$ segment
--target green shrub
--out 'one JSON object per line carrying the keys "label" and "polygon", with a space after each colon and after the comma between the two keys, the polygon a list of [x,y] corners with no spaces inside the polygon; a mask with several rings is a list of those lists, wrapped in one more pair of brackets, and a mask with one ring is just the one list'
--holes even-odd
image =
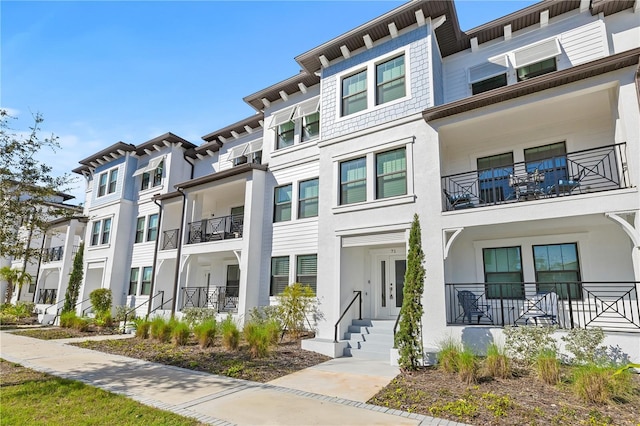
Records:
{"label": "green shrub", "polygon": [[187,308],[183,310],[183,318],[190,327],[193,327],[197,325],[202,323],[207,320],[216,318],[216,311],[208,308],[203,308],[193,307],[191,308]]}
{"label": "green shrub", "polygon": [[557,356],[557,352],[555,350],[545,349],[538,353],[535,362],[535,367],[538,378],[545,383],[552,385],[556,385],[560,380],[560,362]]}
{"label": "green shrub", "polygon": [[557,343],[552,336],[557,327],[519,326],[504,327],[505,341],[505,348],[506,352],[512,359],[524,362],[530,365],[534,364],[539,353],[546,350],[557,352]]}
{"label": "green shrub", "polygon": [[74,326],[74,322],[77,316],[75,312],[63,312],[60,316],[60,327],[67,328],[71,328]]}
{"label": "green shrub", "polygon": [[101,327],[112,327],[113,325],[113,320],[110,313],[107,311],[108,312],[104,312],[97,314],[94,320],[95,325]]}
{"label": "green shrub", "polygon": [[598,359],[602,353],[606,350],[606,347],[600,346],[605,337],[604,331],[599,327],[586,329],[578,328],[571,329],[566,336],[563,336],[562,339],[565,343],[565,349],[574,355],[573,362],[577,364],[590,364],[601,363],[602,361]]}
{"label": "green shrub", "polygon": [[486,371],[489,376],[505,379],[512,376],[510,361],[503,348],[494,343],[487,348],[487,354],[484,366]]}
{"label": "green shrub", "polygon": [[73,323],[72,328],[73,328],[79,331],[84,332],[89,330],[90,322],[88,318],[80,317],[76,317],[73,319]]}
{"label": "green shrub", "polygon": [[478,376],[478,358],[469,348],[465,348],[459,355],[457,359],[457,369],[459,378],[466,384],[473,384],[477,382]]}
{"label": "green shrub", "polygon": [[91,292],[89,297],[94,310],[97,315],[103,314],[111,311],[112,303],[112,294],[110,289],[100,288],[102,289],[97,289]]}
{"label": "green shrub", "polygon": [[125,315],[127,322],[132,321],[136,319],[136,315],[135,310],[127,306],[115,306],[115,312],[114,321],[117,322],[125,321]]}
{"label": "green shrub", "polygon": [[163,332],[163,328],[165,327],[166,323],[165,319],[161,317],[156,317],[150,322],[149,329],[149,334],[151,338],[157,340],[161,340],[161,336]]}
{"label": "green shrub", "polygon": [[171,340],[175,346],[183,346],[187,344],[190,333],[190,329],[189,325],[185,322],[181,321],[176,321],[172,324],[171,331]]}
{"label": "green shrub", "polygon": [[244,337],[248,344],[251,355],[255,358],[260,358],[265,357],[268,353],[271,341],[271,337],[269,333],[269,330],[265,324],[261,324],[249,321],[245,323],[243,330]]}
{"label": "green shrub", "polygon": [[598,404],[603,404],[617,400],[624,400],[632,388],[631,375],[628,370],[623,371],[617,374],[615,369],[611,367],[589,364],[576,367],[573,370],[571,380],[573,390],[575,394],[585,401]]}
{"label": "green shrub", "polygon": [[0,313],[0,324],[16,324],[18,320],[18,318],[14,315],[5,311],[1,312]]}
{"label": "green shrub", "polygon": [[458,371],[458,367],[460,354],[463,350],[462,345],[451,337],[449,337],[438,343],[439,349],[437,356],[438,367],[449,373],[455,373]]}
{"label": "green shrub", "polygon": [[273,318],[267,321],[263,324],[267,331],[271,345],[272,344],[276,345],[281,337],[282,327],[280,323],[277,319]]}
{"label": "green shrub", "polygon": [[19,319],[28,318],[32,316],[35,309],[35,304],[31,302],[18,301],[10,312],[14,315]]}
{"label": "green shrub", "polygon": [[278,317],[283,327],[287,332],[291,333],[294,338],[299,338],[306,328],[305,323],[308,315],[313,315],[317,310],[315,295],[310,286],[299,283],[293,283],[285,288],[283,292],[278,297],[279,302],[277,307]]}
{"label": "green shrub", "polygon": [[133,320],[136,332],[135,335],[138,338],[145,339],[149,338],[149,332],[151,323],[147,320],[142,318],[138,318]]}
{"label": "green shrub", "polygon": [[252,322],[261,323],[265,323],[272,319],[279,320],[278,306],[261,306],[252,308],[249,313],[249,320]]}
{"label": "green shrub", "polygon": [[222,321],[221,326],[222,342],[224,347],[231,350],[235,350],[238,348],[239,342],[240,333],[236,324],[232,318],[230,314]]}
{"label": "green shrub", "polygon": [[217,333],[218,326],[215,318],[209,318],[198,324],[194,328],[194,333],[198,341],[201,348],[205,348],[213,346],[215,337]]}

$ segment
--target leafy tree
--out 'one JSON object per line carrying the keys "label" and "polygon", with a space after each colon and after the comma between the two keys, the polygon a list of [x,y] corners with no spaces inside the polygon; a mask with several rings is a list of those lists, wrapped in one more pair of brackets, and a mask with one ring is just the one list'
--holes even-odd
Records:
{"label": "leafy tree", "polygon": [[65,298],[65,302],[63,306],[62,312],[72,312],[76,306],[83,275],[83,260],[84,242],[79,247],[78,251],[75,255],[72,271],[69,278],[69,282],[66,291]]}
{"label": "leafy tree", "polygon": [[27,132],[16,132],[9,125],[9,120],[13,119],[6,110],[0,109],[0,256],[17,259],[22,257],[25,266],[40,253],[39,243],[31,246],[30,241],[43,236],[47,226],[47,222],[53,218],[67,217],[75,212],[72,208],[62,206],[55,201],[71,182],[70,175],[66,174],[59,177],[52,176],[52,166],[39,160],[37,156],[43,150],[50,150],[55,153],[60,147],[56,137],[52,135],[43,139],[39,135],[43,117],[39,114],[34,115],[34,123]]}
{"label": "leafy tree", "polygon": [[101,288],[95,290],[90,293],[90,300],[95,312],[96,312],[97,316],[103,316],[109,314],[112,306],[112,293],[110,289]]}
{"label": "leafy tree", "polygon": [[284,330],[292,334],[295,339],[299,338],[305,330],[305,321],[308,315],[314,315],[317,307],[314,292],[310,286],[299,283],[293,283],[285,288],[278,298],[279,302],[277,306],[278,318],[281,323]]}
{"label": "leafy tree", "polygon": [[422,347],[420,329],[421,320],[423,313],[423,307],[421,302],[424,286],[425,270],[423,265],[424,255],[421,244],[421,232],[419,218],[415,213],[410,232],[407,267],[403,292],[404,296],[399,325],[399,330],[395,337],[395,343],[399,350],[399,363],[402,368],[411,370],[417,368],[422,355]]}
{"label": "leafy tree", "polygon": [[32,276],[28,273],[24,271],[16,269],[12,269],[9,265],[4,267],[0,268],[0,277],[8,283],[7,287],[5,303],[10,303],[13,296],[14,289],[16,285],[19,293],[23,285],[32,282]]}

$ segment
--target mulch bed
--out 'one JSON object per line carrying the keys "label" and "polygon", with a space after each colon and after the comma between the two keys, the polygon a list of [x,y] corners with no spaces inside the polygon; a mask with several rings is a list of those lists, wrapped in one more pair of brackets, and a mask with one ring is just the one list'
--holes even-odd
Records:
{"label": "mulch bed", "polygon": [[107,335],[120,334],[120,331],[114,328],[103,328],[93,327],[86,331],[79,331],[75,329],[54,327],[46,327],[42,328],[37,328],[17,331],[12,334],[18,335],[46,340],[66,339],[71,338],[84,337],[102,335]]}
{"label": "mulch bed", "polygon": [[567,384],[562,384],[555,386],[548,385],[524,372],[520,372],[515,378],[507,379],[480,378],[478,385],[468,385],[459,380],[457,376],[432,367],[401,374],[369,401],[369,403],[401,410],[468,423],[478,426],[487,425],[625,425],[640,426],[640,377],[636,373],[632,379],[635,387],[633,396],[623,403],[613,403],[602,405],[585,403],[572,393]]}

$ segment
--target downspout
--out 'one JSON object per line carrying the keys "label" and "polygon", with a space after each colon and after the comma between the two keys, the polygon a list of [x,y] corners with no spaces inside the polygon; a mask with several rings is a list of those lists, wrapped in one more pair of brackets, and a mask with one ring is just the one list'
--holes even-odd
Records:
{"label": "downspout", "polygon": [[162,223],[163,209],[161,204],[158,204],[158,202],[154,197],[153,202],[159,207],[158,220],[158,235],[156,236],[155,247],[152,265],[152,271],[153,271],[151,284],[151,288],[149,298],[147,312],[147,319],[150,314],[151,310],[151,306],[153,298],[156,280],[157,270],[156,272],[158,250],[160,238],[160,231],[162,228]]}
{"label": "downspout", "polygon": [[42,259],[42,255],[46,241],[46,232],[43,237],[42,243],[41,245],[40,254],[38,258],[38,264],[36,272],[35,283],[36,281],[36,287],[34,291],[33,300],[33,304],[34,302],[35,304],[38,291],[38,282],[41,269]]}

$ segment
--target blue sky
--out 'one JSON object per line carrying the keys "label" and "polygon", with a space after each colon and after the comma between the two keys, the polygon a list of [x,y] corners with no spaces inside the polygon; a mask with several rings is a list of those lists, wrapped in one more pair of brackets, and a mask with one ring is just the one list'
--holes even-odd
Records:
{"label": "blue sky", "polygon": [[[40,112],[44,115],[43,133],[58,135],[62,149],[56,153],[42,152],[42,158],[54,166],[54,174],[65,173],[78,166],[78,161],[118,141],[139,144],[169,131],[200,145],[202,136],[253,114],[254,110],[242,101],[243,97],[296,74],[300,70],[294,57],[398,6],[405,1],[150,1],[43,1],[39,2],[2,0],[0,6],[0,105],[19,119],[11,124],[19,131],[32,124],[31,113]],[[503,1],[466,0],[455,2],[462,30],[472,28],[534,3],[530,1]],[[81,203],[84,182],[79,181],[71,192]]]}

